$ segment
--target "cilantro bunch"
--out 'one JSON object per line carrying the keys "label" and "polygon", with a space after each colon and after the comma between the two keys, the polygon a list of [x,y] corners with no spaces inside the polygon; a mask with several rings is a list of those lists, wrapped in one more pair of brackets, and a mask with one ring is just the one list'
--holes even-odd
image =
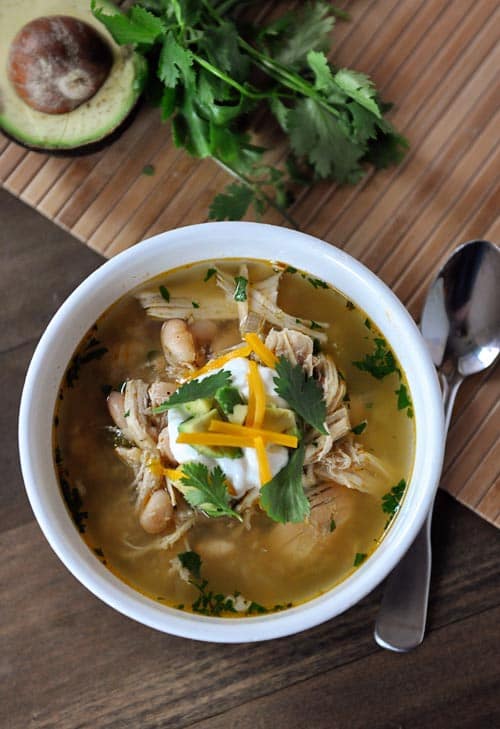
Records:
{"label": "cilantro bunch", "polygon": [[[91,0],[92,11],[119,44],[131,44],[147,58],[149,67],[148,94],[160,107],[162,121],[171,119],[174,143],[196,157],[214,159],[237,179],[212,201],[208,217],[218,220],[242,218],[251,205],[259,218],[270,205],[279,209],[292,225],[297,226],[286,210],[293,200],[293,192],[320,179],[329,179],[341,183],[356,183],[365,174],[368,164],[380,168],[398,162],[407,143],[383,116],[390,106],[380,100],[371,80],[363,73],[333,67],[327,59],[335,16],[345,17],[343,12],[320,0],[305,3],[266,25],[257,27],[241,12],[248,3],[243,0],[140,0],[125,14],[99,6],[98,0]],[[252,118],[261,106],[266,106],[287,139],[287,155],[282,165],[274,166],[267,162],[265,149],[254,144],[250,133]]]}

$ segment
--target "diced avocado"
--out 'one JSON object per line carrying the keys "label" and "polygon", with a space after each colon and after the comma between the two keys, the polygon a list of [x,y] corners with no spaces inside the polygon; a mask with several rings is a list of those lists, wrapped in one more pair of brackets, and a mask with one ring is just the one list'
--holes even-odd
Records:
{"label": "diced avocado", "polygon": [[[215,407],[206,413],[194,416],[182,422],[179,426],[179,432],[190,433],[201,433],[208,432],[211,420],[221,420]],[[191,445],[195,450],[201,454],[213,458],[240,458],[243,454],[241,448],[225,446]]]}
{"label": "diced avocado", "polygon": [[235,387],[231,386],[225,386],[218,389],[215,394],[215,401],[225,415],[232,414],[235,406],[243,403],[239,390]]}
{"label": "diced avocado", "polygon": [[248,405],[244,404],[236,404],[233,409],[233,412],[227,414],[228,422],[239,425],[243,425],[245,421],[248,411]]}
{"label": "diced avocado", "polygon": [[296,427],[296,421],[294,412],[292,410],[278,407],[273,407],[271,408],[266,408],[262,428],[267,430],[271,430],[277,432],[282,432],[295,431]]}
{"label": "diced avocado", "polygon": [[213,406],[213,400],[210,398],[201,398],[184,404],[184,409],[192,416],[202,415],[206,414],[212,410]]}

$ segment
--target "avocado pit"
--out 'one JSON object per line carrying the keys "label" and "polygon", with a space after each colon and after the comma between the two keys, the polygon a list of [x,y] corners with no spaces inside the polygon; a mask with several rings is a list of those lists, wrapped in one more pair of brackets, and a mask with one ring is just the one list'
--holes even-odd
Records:
{"label": "avocado pit", "polygon": [[88,24],[74,17],[58,15],[37,18],[24,25],[12,42],[8,56],[7,71],[9,80],[19,97],[34,110],[49,114],[62,114],[72,111],[95,95],[109,75],[113,62],[111,50],[95,29]]}

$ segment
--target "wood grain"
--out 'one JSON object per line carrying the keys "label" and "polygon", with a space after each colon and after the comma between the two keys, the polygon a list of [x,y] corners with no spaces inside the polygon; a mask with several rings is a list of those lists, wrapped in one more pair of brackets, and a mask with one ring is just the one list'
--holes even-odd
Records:
{"label": "wood grain", "polygon": [[[473,238],[500,239],[498,170],[499,166],[500,87],[497,82],[500,54],[497,42],[500,13],[495,0],[449,2],[445,0],[358,0],[349,4],[352,22],[336,24],[333,60],[337,65],[355,67],[371,75],[385,98],[395,101],[392,121],[410,140],[411,147],[401,166],[370,175],[354,188],[322,183],[300,194],[291,211],[303,230],[341,247],[373,269],[399,296],[418,319],[425,292],[439,263],[460,243]],[[230,180],[211,161],[194,161],[173,147],[168,126],[160,124],[157,111],[144,106],[122,137],[98,153],[74,159],[47,157],[2,140],[0,146],[0,179],[4,187],[99,252],[109,257],[162,230],[205,220],[210,201]],[[496,373],[466,385],[472,397],[460,399],[453,420],[442,487],[496,525],[500,525],[499,477],[498,473],[499,381]],[[285,224],[276,212],[266,215],[266,222]],[[156,175],[147,177],[141,170],[153,163]],[[267,12],[273,3],[262,5],[260,12]],[[283,150],[277,145],[274,154],[278,159]]]}

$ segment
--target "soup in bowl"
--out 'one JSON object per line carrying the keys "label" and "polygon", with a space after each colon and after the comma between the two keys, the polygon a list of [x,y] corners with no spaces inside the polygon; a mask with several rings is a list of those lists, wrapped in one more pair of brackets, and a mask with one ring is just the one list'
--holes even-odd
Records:
{"label": "soup in bowl", "polygon": [[398,300],[372,273],[337,248],[289,230],[251,223],[223,223],[188,227],[155,237],[109,261],[83,283],[56,314],[34,355],[24,390],[20,418],[20,443],[23,472],[32,507],[51,545],[73,573],[98,596],[126,614],[161,630],[198,639],[234,642],[272,638],[305,629],[347,609],[383,579],[411,543],[431,503],[441,465],[443,436],[440,394],[434,370],[415,325]]}

